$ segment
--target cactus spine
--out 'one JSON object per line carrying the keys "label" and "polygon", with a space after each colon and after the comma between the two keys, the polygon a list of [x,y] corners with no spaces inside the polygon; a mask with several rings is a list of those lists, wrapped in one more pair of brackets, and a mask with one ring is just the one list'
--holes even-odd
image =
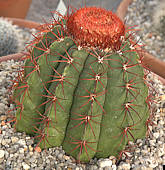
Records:
{"label": "cactus spine", "polygon": [[28,134],[34,135],[38,146],[42,148],[47,148],[62,145],[67,154],[71,155],[80,161],[87,162],[94,157],[107,157],[111,155],[117,156],[125,147],[130,141],[134,141],[139,138],[144,138],[146,133],[146,122],[149,116],[148,88],[144,80],[144,71],[141,59],[138,55],[136,48],[138,45],[132,41],[132,35],[127,32],[124,25],[116,15],[109,11],[100,8],[92,7],[85,7],[65,17],[60,21],[55,21],[49,25],[45,26],[43,32],[31,44],[32,50],[25,63],[24,70],[21,71],[16,82],[13,98],[17,107],[15,128],[19,131],[24,131]]}

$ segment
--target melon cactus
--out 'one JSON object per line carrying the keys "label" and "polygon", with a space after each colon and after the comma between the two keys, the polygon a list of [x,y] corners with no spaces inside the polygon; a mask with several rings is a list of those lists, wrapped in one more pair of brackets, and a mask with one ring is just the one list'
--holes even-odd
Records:
{"label": "melon cactus", "polygon": [[18,77],[14,84],[14,90],[13,99],[16,105],[16,118],[15,127],[17,131],[26,133],[34,136],[37,147],[46,148],[62,146],[66,153],[72,156],[79,161],[86,162],[95,157],[100,158],[104,158],[111,155],[118,156],[130,142],[140,138],[144,138],[147,130],[147,121],[150,113],[149,108],[148,86],[145,81],[144,69],[142,59],[138,54],[138,50],[139,46],[130,32],[133,28],[128,29],[120,19],[112,12],[101,8],[93,7],[84,7],[74,11],[58,20],[54,20],[52,23],[43,25],[42,30],[29,45],[31,50],[26,59],[23,69],[19,72]]}

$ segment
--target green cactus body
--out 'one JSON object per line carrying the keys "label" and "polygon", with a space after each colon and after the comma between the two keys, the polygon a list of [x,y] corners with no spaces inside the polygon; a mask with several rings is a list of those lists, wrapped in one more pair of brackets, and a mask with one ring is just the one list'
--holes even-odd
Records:
{"label": "green cactus body", "polygon": [[[61,83],[61,86],[57,86],[53,91],[56,97],[57,103],[56,107],[55,108],[53,104],[49,109],[47,115],[51,121],[50,125],[45,128],[45,130],[46,134],[48,130],[48,136],[47,141],[48,147],[53,146],[60,146],[64,138],[67,124],[68,124],[70,109],[73,101],[74,93],[75,90],[77,86],[79,78],[79,73],[80,75],[82,68],[83,70],[83,64],[85,61],[88,55],[89,54],[82,50],[80,51],[74,51],[72,54],[72,58],[75,63],[79,63],[77,69],[75,69],[72,65],[68,65],[64,67],[62,75],[62,76],[67,80],[63,82],[63,86]],[[55,86],[52,82],[52,84],[50,87],[51,90]],[[44,140],[41,144],[44,148]]]}
{"label": "green cactus body", "polygon": [[[139,58],[136,52],[129,52],[128,55],[123,52],[124,58],[121,54],[112,55],[109,62],[114,69],[108,71],[108,77],[110,77],[107,87],[107,91],[111,92],[106,97],[104,108],[107,114],[103,115],[102,124],[105,124],[105,128],[101,127],[100,139],[99,141],[98,150],[102,150],[104,147],[104,152],[98,152],[97,155],[99,157],[107,157],[109,154],[109,150],[115,157],[119,151],[124,149],[125,145],[128,141],[134,141],[139,138],[144,138],[146,131],[145,124],[148,114],[149,116],[147,103],[145,101],[148,95],[148,89],[143,81],[143,71],[142,67],[138,63]],[[123,64],[126,64],[128,66],[124,71]],[[123,51],[131,50],[127,46]],[[117,59],[121,62],[116,62]]]}
{"label": "green cactus body", "polygon": [[[117,156],[125,147],[130,141],[134,141],[139,138],[144,138],[147,130],[146,123],[149,116],[149,108],[147,100],[148,96],[148,88],[144,79],[144,70],[141,63],[141,59],[138,55],[135,45],[126,33],[123,23],[112,13],[103,9],[93,7],[87,8],[85,7],[70,15],[66,20],[66,27],[63,34],[59,34],[57,28],[57,24],[50,33],[47,41],[48,33],[43,36],[41,40],[32,47],[31,58],[26,61],[25,65],[24,82],[26,85],[26,90],[21,91],[23,85],[19,85],[15,90],[15,99],[17,106],[16,119],[17,117],[16,127],[17,131],[24,131],[28,134],[34,135],[38,146],[42,148],[48,148],[62,145],[66,153],[83,162],[87,162],[94,157],[107,157],[111,155]],[[83,15],[89,17],[90,21],[83,21],[91,26],[87,29],[80,25],[74,23],[75,21],[80,22],[76,18],[82,17],[82,23],[84,18]],[[102,21],[99,17],[100,13],[108,20],[104,22],[111,22],[108,26],[104,23],[106,30],[96,24]],[[44,50],[43,44],[47,44],[48,40],[47,50]],[[96,35],[96,25],[100,30]],[[96,20],[98,19],[97,23],[90,23]],[[112,31],[107,34],[106,29]],[[102,33],[106,37],[101,37]],[[114,32],[118,29],[118,33]],[[94,18],[90,18],[89,15]]]}
{"label": "green cactus body", "polygon": [[[63,147],[68,154],[71,150],[73,154],[78,160],[89,161],[87,160],[94,156],[97,149],[97,145],[99,140],[100,128],[101,124],[102,116],[104,113],[104,109],[103,109],[105,97],[106,89],[105,89],[107,82],[107,77],[105,73],[105,79],[101,80],[102,82],[100,85],[99,81],[96,86],[96,81],[94,76],[93,75],[94,73],[99,74],[106,72],[107,66],[102,67],[102,65],[97,62],[95,57],[91,55],[90,54],[85,64],[84,69],[81,74],[79,83],[75,92],[75,96],[73,100],[73,104],[72,104],[70,120],[67,129],[66,134],[67,134],[63,143]],[[87,143],[86,149],[90,152],[87,154],[83,145],[83,141]],[[79,149],[74,149],[79,145]],[[90,149],[91,146],[92,149]],[[78,131],[76,130],[79,129]],[[89,148],[88,147],[89,144]]]}
{"label": "green cactus body", "polygon": [[[30,134],[32,133],[33,135],[34,131],[35,123],[38,122],[38,118],[40,113],[42,114],[44,112],[44,108],[42,105],[45,101],[46,90],[48,85],[46,82],[51,80],[51,76],[53,72],[53,69],[47,64],[51,62],[51,66],[56,68],[58,64],[58,62],[53,62],[51,61],[57,60],[61,57],[57,53],[64,54],[65,50],[69,48],[73,43],[73,41],[67,38],[66,39],[66,40],[60,43],[54,42],[50,47],[50,54],[42,55],[38,60],[33,62],[34,66],[33,70],[30,72],[28,77],[26,81],[27,82],[27,86],[23,94],[20,99],[21,103],[22,103],[21,107],[17,110],[17,122],[16,126],[19,131],[25,131]],[[59,49],[55,51],[57,52],[54,52],[54,48],[58,48]],[[58,47],[61,45],[61,48]],[[23,117],[23,119],[20,118]]]}

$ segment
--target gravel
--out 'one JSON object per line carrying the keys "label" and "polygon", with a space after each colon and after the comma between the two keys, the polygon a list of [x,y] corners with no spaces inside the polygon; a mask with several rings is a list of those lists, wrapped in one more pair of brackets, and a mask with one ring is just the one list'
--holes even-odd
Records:
{"label": "gravel", "polygon": [[[11,116],[15,113],[13,105],[9,103],[9,98],[10,92],[9,88],[12,84],[11,80],[13,80],[19,67],[24,62],[12,61],[9,61],[0,63],[0,169],[11,170],[56,170],[83,170],[87,169],[92,170],[127,170],[131,169],[140,170],[150,170],[152,169],[159,170],[163,169],[162,165],[165,165],[165,121],[164,117],[165,109],[165,86],[158,80],[157,76],[153,74],[149,74],[148,81],[155,90],[157,94],[152,107],[155,108],[153,120],[153,125],[149,126],[151,133],[144,139],[140,139],[135,142],[137,147],[133,148],[133,152],[126,152],[128,157],[123,154],[121,161],[117,161],[115,157],[111,156],[106,159],[93,159],[87,164],[76,164],[73,158],[66,155],[62,148],[63,147],[52,148],[45,151],[34,151],[35,146],[33,138],[23,133],[15,132],[14,128],[12,128],[10,123],[6,124],[6,122],[10,120],[7,113],[10,109]],[[128,11],[127,20],[127,25],[139,25],[136,27],[142,29],[137,33],[140,35],[140,39],[146,46],[145,48],[150,52],[165,61],[165,43],[161,34],[157,30],[152,18],[153,11],[160,2],[160,0],[134,0]],[[29,42],[30,33],[35,30],[22,30],[25,39]]]}
{"label": "gravel", "polygon": [[[137,26],[134,28],[139,29],[139,30],[137,34],[138,35],[138,39],[143,42],[145,46],[144,48],[157,57],[158,57],[163,60],[165,60],[165,40],[164,42],[165,36],[162,32],[160,32],[158,28],[161,26],[160,23],[160,19],[161,15],[165,16],[165,2],[162,0],[156,0],[158,1],[152,0],[142,0],[144,1],[138,0],[133,0],[133,2],[130,6],[128,10],[128,14],[126,18],[126,22],[128,25]],[[164,14],[161,12],[159,11],[163,11],[164,9]],[[164,29],[164,33],[165,35],[165,31]]]}

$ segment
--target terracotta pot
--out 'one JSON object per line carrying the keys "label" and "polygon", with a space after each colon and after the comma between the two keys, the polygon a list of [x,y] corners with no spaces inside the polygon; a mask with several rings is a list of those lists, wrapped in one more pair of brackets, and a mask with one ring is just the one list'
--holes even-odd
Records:
{"label": "terracotta pot", "polygon": [[41,24],[33,21],[22,19],[18,18],[14,18],[6,17],[4,18],[8,20],[13,22],[11,23],[20,27],[29,28],[31,29],[34,28],[38,30],[41,30],[41,26],[40,28]]}
{"label": "terracotta pot", "polygon": [[32,0],[0,0],[0,16],[7,17],[21,18],[25,18],[27,14],[29,8]]}
{"label": "terracotta pot", "polygon": [[116,13],[119,18],[120,18],[123,22],[126,15],[128,7],[132,2],[132,0],[122,0],[117,9]]}
{"label": "terracotta pot", "polygon": [[0,5],[1,3],[0,9],[5,8],[9,6],[10,6],[18,0],[0,0]]}
{"label": "terracotta pot", "polygon": [[13,60],[11,59],[16,60],[24,60],[24,56],[30,54],[27,52],[21,52],[19,53],[11,54],[9,55],[0,57],[0,63],[4,61]]}

